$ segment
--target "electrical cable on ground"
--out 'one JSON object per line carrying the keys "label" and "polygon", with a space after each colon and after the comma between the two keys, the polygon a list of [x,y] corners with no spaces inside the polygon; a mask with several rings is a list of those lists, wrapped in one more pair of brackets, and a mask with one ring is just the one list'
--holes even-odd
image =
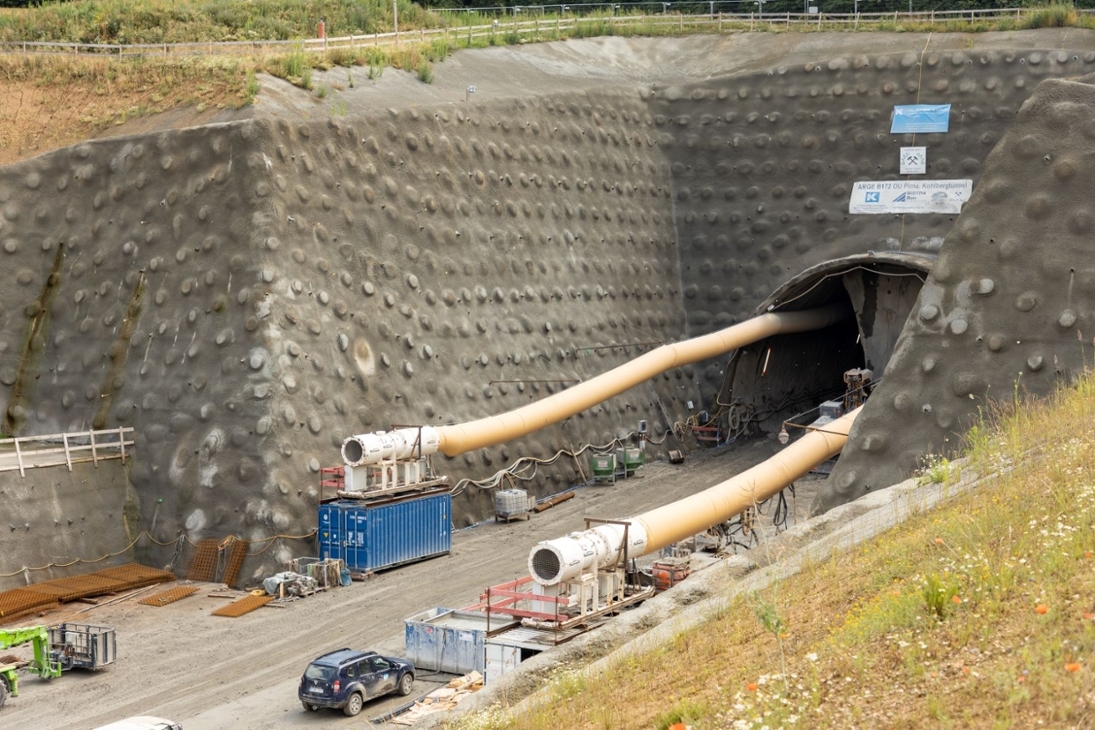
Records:
{"label": "electrical cable on ground", "polygon": [[[631,432],[622,438],[617,438],[604,445],[587,444],[576,451],[561,449],[548,459],[533,457],[519,457],[509,466],[497,472],[489,478],[478,480],[467,478],[459,480],[450,491],[453,496],[459,495],[470,485],[483,490],[493,489],[502,486],[503,479],[526,481],[531,481],[536,475],[538,466],[551,464],[563,457],[576,459],[587,451],[601,452],[625,445],[637,432]],[[670,431],[668,428],[663,434],[661,441],[648,438],[647,440],[656,445],[664,443]]]}

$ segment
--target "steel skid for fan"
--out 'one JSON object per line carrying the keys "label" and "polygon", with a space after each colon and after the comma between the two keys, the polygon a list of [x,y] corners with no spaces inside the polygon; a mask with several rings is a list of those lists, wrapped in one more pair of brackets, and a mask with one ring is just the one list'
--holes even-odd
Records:
{"label": "steel skid for fan", "polygon": [[[533,615],[522,619],[522,625],[536,628],[565,629],[584,624],[598,617],[617,612],[627,606],[643,601],[654,594],[654,589],[628,584],[626,565],[621,549],[615,561],[599,569],[595,563],[577,575],[552,585],[534,584],[528,598]],[[624,532],[623,545],[627,545],[629,523],[615,520],[585,518],[586,531],[595,525],[616,525],[622,527]]]}
{"label": "steel skid for fan", "polygon": [[343,488],[337,491],[338,497],[349,498],[367,497],[382,493],[388,494],[436,486],[446,482],[445,477],[437,477],[433,472],[429,455],[435,451],[436,437],[433,429],[428,427],[406,426],[393,426],[393,431],[354,436],[343,441],[342,454],[345,462]]}

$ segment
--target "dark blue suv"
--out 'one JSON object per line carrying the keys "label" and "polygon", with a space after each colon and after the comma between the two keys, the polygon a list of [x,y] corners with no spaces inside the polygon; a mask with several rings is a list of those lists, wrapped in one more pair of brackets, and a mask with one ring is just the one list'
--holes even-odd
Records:
{"label": "dark blue suv", "polygon": [[303,706],[310,711],[317,711],[322,708],[342,709],[347,716],[357,716],[361,711],[365,701],[393,692],[406,696],[410,693],[413,685],[415,669],[412,663],[403,659],[381,656],[375,652],[363,652],[345,648],[319,656],[307,668],[301,679],[298,693]]}

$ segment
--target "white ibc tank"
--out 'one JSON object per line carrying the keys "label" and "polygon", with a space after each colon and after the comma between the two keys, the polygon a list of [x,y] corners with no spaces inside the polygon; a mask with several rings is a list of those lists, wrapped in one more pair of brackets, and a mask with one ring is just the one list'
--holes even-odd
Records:
{"label": "white ibc tank", "polygon": [[529,512],[529,501],[527,491],[520,489],[509,489],[507,490],[500,490],[495,493],[495,512],[497,516],[506,517],[523,514]]}

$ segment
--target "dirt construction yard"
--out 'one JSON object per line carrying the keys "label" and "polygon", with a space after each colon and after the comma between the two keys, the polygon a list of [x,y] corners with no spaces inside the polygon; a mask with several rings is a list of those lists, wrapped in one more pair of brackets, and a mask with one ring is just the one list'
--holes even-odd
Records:
{"label": "dirt construction yard", "polygon": [[[205,583],[195,595],[164,607],[139,606],[138,599],[174,584],[153,588],[110,605],[76,607],[21,621],[25,624],[71,621],[115,627],[119,654],[116,664],[98,673],[71,672],[49,683],[32,676],[22,679],[20,695],[0,709],[0,727],[4,730],[86,730],[130,715],[153,714],[182,722],[186,730],[257,730],[269,728],[386,727],[369,722],[448,681],[450,676],[422,672],[409,699],[395,696],[370,702],[360,716],[350,719],[335,711],[305,712],[297,698],[297,682],[309,660],[323,652],[342,647],[369,648],[399,656],[403,651],[403,619],[436,606],[456,608],[474,604],[485,587],[527,575],[526,559],[533,544],[584,528],[583,517],[618,518],[632,516],[711,486],[771,455],[777,447],[772,438],[692,454],[683,465],[648,464],[645,477],[580,488],[575,498],[522,522],[487,523],[455,533],[451,555],[384,572],[346,588],[335,589],[276,608],[267,607],[235,619],[210,615],[227,600],[209,595],[222,586]],[[813,483],[801,482],[791,513],[801,519],[807,514]]]}

